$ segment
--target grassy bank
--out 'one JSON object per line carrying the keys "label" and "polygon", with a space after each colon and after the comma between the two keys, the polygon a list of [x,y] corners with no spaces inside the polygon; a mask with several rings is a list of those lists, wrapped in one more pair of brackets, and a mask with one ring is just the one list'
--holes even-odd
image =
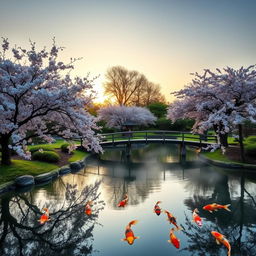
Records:
{"label": "grassy bank", "polygon": [[[0,165],[0,184],[2,184],[6,182],[13,181],[16,177],[24,175],[30,175],[35,176],[41,174],[46,173],[55,169],[59,168],[59,166],[55,164],[38,161],[20,160],[14,160],[13,158],[11,166],[4,166]],[[36,147],[38,148],[39,147],[45,150],[52,150],[52,151],[60,149],[61,145],[66,142],[63,140],[58,140],[54,143],[50,144],[42,144],[34,146],[28,146],[29,150],[30,150]],[[77,161],[84,159],[89,153],[83,152],[84,151],[75,150],[68,160],[69,163]]]}
{"label": "grassy bank", "polygon": [[16,177],[27,174],[35,176],[44,173],[48,172],[57,168],[58,168],[58,166],[54,164],[47,163],[38,161],[16,160],[12,160],[12,165],[8,166],[1,166],[0,164],[0,184],[3,183],[14,180]]}
{"label": "grassy bank", "polygon": [[225,155],[223,155],[220,149],[215,150],[217,151],[211,152],[201,152],[202,155],[212,160],[220,161],[225,162],[236,163],[232,161]]}
{"label": "grassy bank", "polygon": [[215,161],[220,161],[226,163],[235,164],[239,164],[244,166],[245,167],[251,167],[256,165],[254,164],[248,163],[244,163],[241,161],[234,161],[229,159],[227,155],[223,155],[220,149],[219,149],[214,152],[201,152],[200,154],[209,159]]}

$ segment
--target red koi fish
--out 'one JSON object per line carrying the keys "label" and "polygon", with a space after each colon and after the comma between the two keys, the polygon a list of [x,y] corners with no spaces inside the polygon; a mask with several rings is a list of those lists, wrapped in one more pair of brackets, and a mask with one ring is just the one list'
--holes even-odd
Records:
{"label": "red koi fish", "polygon": [[174,234],[175,229],[173,227],[170,231],[170,240],[167,241],[172,244],[178,249],[180,248],[180,240],[178,239],[177,238]]}
{"label": "red koi fish", "polygon": [[181,230],[182,228],[177,225],[176,218],[169,212],[165,210],[164,212],[167,214],[167,221],[169,221],[171,225],[172,224],[178,229],[176,230]]}
{"label": "red koi fish", "polygon": [[125,193],[124,198],[122,201],[121,200],[117,206],[120,207],[125,207],[127,205],[128,199],[128,195],[126,194]]}
{"label": "red koi fish", "polygon": [[217,211],[219,209],[224,209],[228,211],[232,211],[228,208],[230,205],[231,204],[223,205],[222,205],[215,203],[211,204],[210,204],[203,207],[203,209],[208,211],[212,213],[213,211]]}
{"label": "red koi fish", "polygon": [[161,201],[159,201],[155,204],[154,208],[154,212],[159,216],[161,213],[161,208],[159,207],[159,203],[161,203]]}
{"label": "red koi fish", "polygon": [[92,211],[91,207],[93,203],[92,201],[88,201],[85,206],[85,215],[86,213],[89,217],[92,213]]}
{"label": "red koi fish", "polygon": [[43,213],[38,221],[41,223],[39,224],[44,224],[44,223],[49,221],[50,220],[49,216],[49,212],[48,208],[44,208],[41,210],[45,213]]}
{"label": "red koi fish", "polygon": [[137,224],[138,221],[136,220],[134,220],[130,222],[129,223],[126,227],[125,232],[125,238],[121,240],[123,241],[127,241],[129,245],[132,245],[134,243],[135,239],[139,239],[139,237],[135,236],[134,235],[133,230],[132,232],[131,226]]}
{"label": "red koi fish", "polygon": [[202,221],[200,217],[197,213],[199,213],[198,209],[196,208],[193,212],[192,217],[193,221],[199,226],[201,227],[202,225]]}
{"label": "red koi fish", "polygon": [[228,251],[227,255],[230,256],[231,254],[231,247],[229,242],[225,237],[224,235],[220,234],[220,233],[215,231],[211,231],[211,233],[216,239],[216,243],[219,244],[223,244],[228,250]]}

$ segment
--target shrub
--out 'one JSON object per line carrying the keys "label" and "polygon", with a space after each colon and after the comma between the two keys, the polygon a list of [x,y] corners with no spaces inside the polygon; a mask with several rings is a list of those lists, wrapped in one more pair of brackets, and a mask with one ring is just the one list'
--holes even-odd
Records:
{"label": "shrub", "polygon": [[52,147],[51,147],[47,145],[34,145],[36,146],[31,146],[29,150],[32,154],[40,150],[41,149],[44,151],[53,151]]}
{"label": "shrub", "polygon": [[68,153],[69,151],[68,146],[69,148],[69,143],[65,143],[61,145],[61,151],[65,153]]}
{"label": "shrub", "polygon": [[256,154],[256,143],[248,145],[245,146],[245,154],[249,156],[255,156]]}
{"label": "shrub", "polygon": [[246,144],[256,144],[256,136],[250,136],[246,138],[245,141]]}
{"label": "shrub", "polygon": [[41,161],[45,162],[54,163],[58,162],[60,158],[58,154],[56,152],[50,151],[45,151],[41,152],[37,151],[32,154],[32,159],[35,160]]}

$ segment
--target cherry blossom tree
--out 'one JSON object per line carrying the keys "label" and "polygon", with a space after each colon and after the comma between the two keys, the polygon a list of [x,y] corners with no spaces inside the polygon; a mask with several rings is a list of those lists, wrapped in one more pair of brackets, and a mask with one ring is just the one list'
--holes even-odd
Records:
{"label": "cherry blossom tree", "polygon": [[156,119],[156,118],[147,108],[139,107],[114,106],[109,106],[99,110],[99,114],[98,116],[99,120],[102,120],[106,121],[108,127],[119,128],[123,126],[128,123],[133,123],[137,125],[144,125],[153,124]]}
{"label": "cherry blossom tree", "polygon": [[215,73],[207,69],[206,69],[202,75],[195,73],[192,82],[182,90],[172,93],[179,98],[172,104],[171,104],[168,110],[168,116],[173,122],[179,118],[185,118],[190,117],[196,120],[193,130],[198,132],[202,132],[213,128],[216,132],[220,139],[220,143],[226,147],[228,133],[238,127],[240,131],[240,143],[242,148],[241,126],[247,119],[256,124],[256,72],[255,65],[252,65],[246,68],[242,67],[238,70],[228,67],[223,69],[223,71],[217,68]]}
{"label": "cherry blossom tree", "polygon": [[30,158],[30,153],[26,150],[26,146],[33,137],[39,137],[50,143],[53,139],[52,135],[58,135],[66,139],[77,137],[83,139],[83,144],[88,150],[92,149],[97,152],[101,150],[98,139],[94,131],[97,127],[95,120],[85,109],[91,102],[93,96],[92,85],[93,79],[76,77],[72,79],[70,72],[74,67],[74,63],[77,59],[72,59],[67,65],[57,59],[62,47],[57,47],[54,40],[51,48],[48,52],[45,47],[41,50],[37,50],[35,43],[30,42],[31,46],[29,50],[19,47],[10,48],[9,41],[3,37],[2,50],[0,57],[0,138],[2,156],[2,164],[10,164],[10,149],[14,150],[20,155],[26,158]]}

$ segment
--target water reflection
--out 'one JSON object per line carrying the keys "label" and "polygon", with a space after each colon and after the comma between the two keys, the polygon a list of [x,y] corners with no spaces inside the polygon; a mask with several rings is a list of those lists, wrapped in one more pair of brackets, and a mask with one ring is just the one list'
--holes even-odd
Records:
{"label": "water reflection", "polygon": [[[100,185],[99,182],[78,190],[76,185],[62,182],[61,191],[65,192],[60,200],[60,197],[54,199],[45,197],[43,192],[40,196],[40,190],[19,194],[8,194],[1,198],[0,219],[0,228],[1,232],[0,241],[0,248],[1,255],[80,255],[87,255],[91,253],[93,249],[92,243],[93,235],[93,230],[98,217],[99,211],[103,210],[103,202],[98,200],[99,196],[98,190]],[[49,208],[51,220],[42,226],[38,221],[41,214],[41,209],[46,206]],[[92,200],[96,203],[93,208],[93,214],[89,217],[84,214],[84,206],[88,200]]]}
{"label": "water reflection", "polygon": [[[213,256],[227,255],[226,247],[217,245],[210,232],[214,230],[226,235],[232,246],[232,255],[246,256],[256,255],[256,197],[255,174],[246,175],[238,171],[233,174],[229,170],[203,165],[196,161],[196,154],[188,150],[186,160],[179,158],[179,147],[172,145],[156,145],[139,146],[132,149],[128,158],[125,151],[118,148],[106,150],[105,155],[90,157],[87,161],[86,168],[77,173],[65,176],[44,187],[35,189],[30,192],[7,195],[1,199],[0,238],[1,253],[5,255],[64,255],[127,256],[140,256],[144,254],[153,255],[178,255],[185,256],[196,255]],[[179,251],[167,242],[170,231],[170,225],[166,220],[166,214],[156,215],[153,209],[157,201],[161,201],[161,209],[170,211],[177,219],[179,223],[185,230],[174,233],[181,240]],[[142,237],[131,246],[120,241],[123,236],[124,227],[132,220],[139,220],[139,225],[136,225],[136,233]],[[222,209],[217,212],[211,213],[202,209],[203,206],[215,202],[221,204],[231,204],[231,212]],[[44,207],[49,208],[53,221],[41,226],[37,221],[40,216],[40,210]],[[192,222],[192,211],[197,208],[204,224],[201,228]],[[84,207],[88,200],[99,201],[92,206],[93,213],[89,218],[84,212]],[[118,207],[118,203],[123,200],[126,193],[129,199],[126,207]],[[106,203],[106,207],[101,211],[103,204],[102,199]]]}
{"label": "water reflection", "polygon": [[[241,174],[239,187],[240,191],[240,197],[231,197],[229,186],[229,176],[215,172],[213,176],[215,180],[212,183],[212,192],[207,195],[202,193],[205,189],[200,190],[189,199],[184,200],[185,205],[187,205],[191,211],[196,207],[202,208],[204,205],[215,202],[223,204],[231,203],[231,213],[224,210],[219,210],[218,212],[210,213],[203,210],[199,213],[209,222],[202,228],[199,228],[192,224],[189,216],[186,216],[186,224],[188,227],[184,232],[189,238],[189,244],[184,250],[202,255],[209,253],[212,255],[219,255],[221,249],[216,246],[215,241],[209,231],[216,230],[221,233],[226,235],[232,245],[232,255],[256,255],[256,239],[255,235],[256,219],[256,206],[254,198],[250,192],[245,187],[245,175]],[[245,199],[245,192],[247,196]]]}

